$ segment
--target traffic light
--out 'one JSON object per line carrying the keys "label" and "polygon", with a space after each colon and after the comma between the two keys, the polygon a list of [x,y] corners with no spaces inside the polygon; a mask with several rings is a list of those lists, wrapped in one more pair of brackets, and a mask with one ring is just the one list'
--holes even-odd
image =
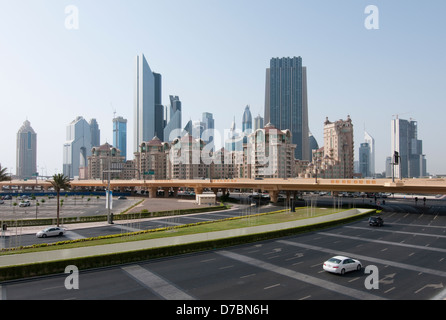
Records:
{"label": "traffic light", "polygon": [[399,164],[399,152],[395,151],[394,152],[394,164],[397,165]]}

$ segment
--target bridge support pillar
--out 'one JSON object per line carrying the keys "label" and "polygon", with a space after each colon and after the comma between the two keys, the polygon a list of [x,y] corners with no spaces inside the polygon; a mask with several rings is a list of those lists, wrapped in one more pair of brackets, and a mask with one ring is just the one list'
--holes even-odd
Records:
{"label": "bridge support pillar", "polygon": [[279,191],[269,191],[270,199],[271,202],[273,203],[277,203],[278,201],[278,199]]}
{"label": "bridge support pillar", "polygon": [[157,191],[157,187],[150,187],[149,190],[149,198],[156,198]]}

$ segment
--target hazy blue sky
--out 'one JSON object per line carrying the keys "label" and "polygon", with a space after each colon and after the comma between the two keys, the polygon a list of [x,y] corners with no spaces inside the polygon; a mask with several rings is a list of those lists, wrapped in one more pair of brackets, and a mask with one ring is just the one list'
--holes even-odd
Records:
{"label": "hazy blue sky", "polygon": [[[1,166],[16,171],[16,133],[27,118],[37,133],[39,173],[51,175],[62,170],[62,155],[66,126],[78,116],[97,119],[101,130],[101,143],[112,142],[112,124],[113,112],[128,119],[128,153],[133,152],[134,60],[137,53],[144,53],[152,70],[163,75],[163,104],[168,105],[170,95],[179,95],[183,106],[183,122],[200,119],[202,112],[213,112],[218,130],[229,129],[234,116],[239,129],[245,105],[250,104],[252,115],[263,114],[264,104],[265,71],[272,57],[301,56],[308,71],[309,126],[318,143],[323,145],[323,123],[326,117],[333,121],[351,116],[355,130],[355,152],[363,140],[364,126],[376,140],[376,169],[383,172],[386,156],[390,155],[390,124],[393,114],[400,114],[400,118],[418,120],[419,138],[423,140],[429,173],[446,173],[444,158],[446,154],[443,136],[446,101],[446,18],[446,0],[415,1],[399,0],[307,0],[164,0],[160,1],[140,0],[0,0],[0,56]],[[367,16],[364,11],[369,4],[379,8],[379,30],[367,30],[363,24]],[[67,30],[65,7],[75,5],[79,13],[79,30]]]}

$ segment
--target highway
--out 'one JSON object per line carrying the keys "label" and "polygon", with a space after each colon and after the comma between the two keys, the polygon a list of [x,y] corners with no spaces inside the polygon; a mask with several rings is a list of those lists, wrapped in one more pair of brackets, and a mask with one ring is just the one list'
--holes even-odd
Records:
{"label": "highway", "polygon": [[[128,300],[260,300],[327,300],[372,299],[409,300],[446,299],[446,215],[441,212],[420,214],[416,207],[407,203],[399,203],[404,207],[413,207],[412,212],[401,212],[401,208],[381,213],[386,224],[382,227],[370,227],[365,219],[341,226],[295,236],[203,252],[141,262],[136,264],[118,266],[79,272],[79,289],[66,289],[64,284],[67,274],[2,283],[0,292],[3,300],[27,299],[34,300]],[[328,273],[322,270],[322,263],[332,256],[339,254],[348,255],[361,261],[364,269],[341,276]],[[373,283],[370,273],[364,272],[367,266],[374,267],[377,272],[376,289],[367,289],[366,283]]]}

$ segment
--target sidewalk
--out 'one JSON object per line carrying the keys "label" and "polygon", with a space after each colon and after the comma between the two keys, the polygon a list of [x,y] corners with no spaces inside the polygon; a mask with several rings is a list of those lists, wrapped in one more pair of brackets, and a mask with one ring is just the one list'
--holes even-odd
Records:
{"label": "sidewalk", "polygon": [[0,267],[38,263],[61,260],[65,260],[93,256],[111,254],[121,252],[137,251],[137,250],[163,247],[181,244],[200,242],[246,235],[285,229],[337,220],[359,215],[372,210],[366,209],[352,209],[333,214],[299,220],[283,223],[242,228],[222,231],[182,236],[175,236],[167,238],[154,239],[104,245],[68,249],[64,249],[31,253],[6,255],[0,257]]}

